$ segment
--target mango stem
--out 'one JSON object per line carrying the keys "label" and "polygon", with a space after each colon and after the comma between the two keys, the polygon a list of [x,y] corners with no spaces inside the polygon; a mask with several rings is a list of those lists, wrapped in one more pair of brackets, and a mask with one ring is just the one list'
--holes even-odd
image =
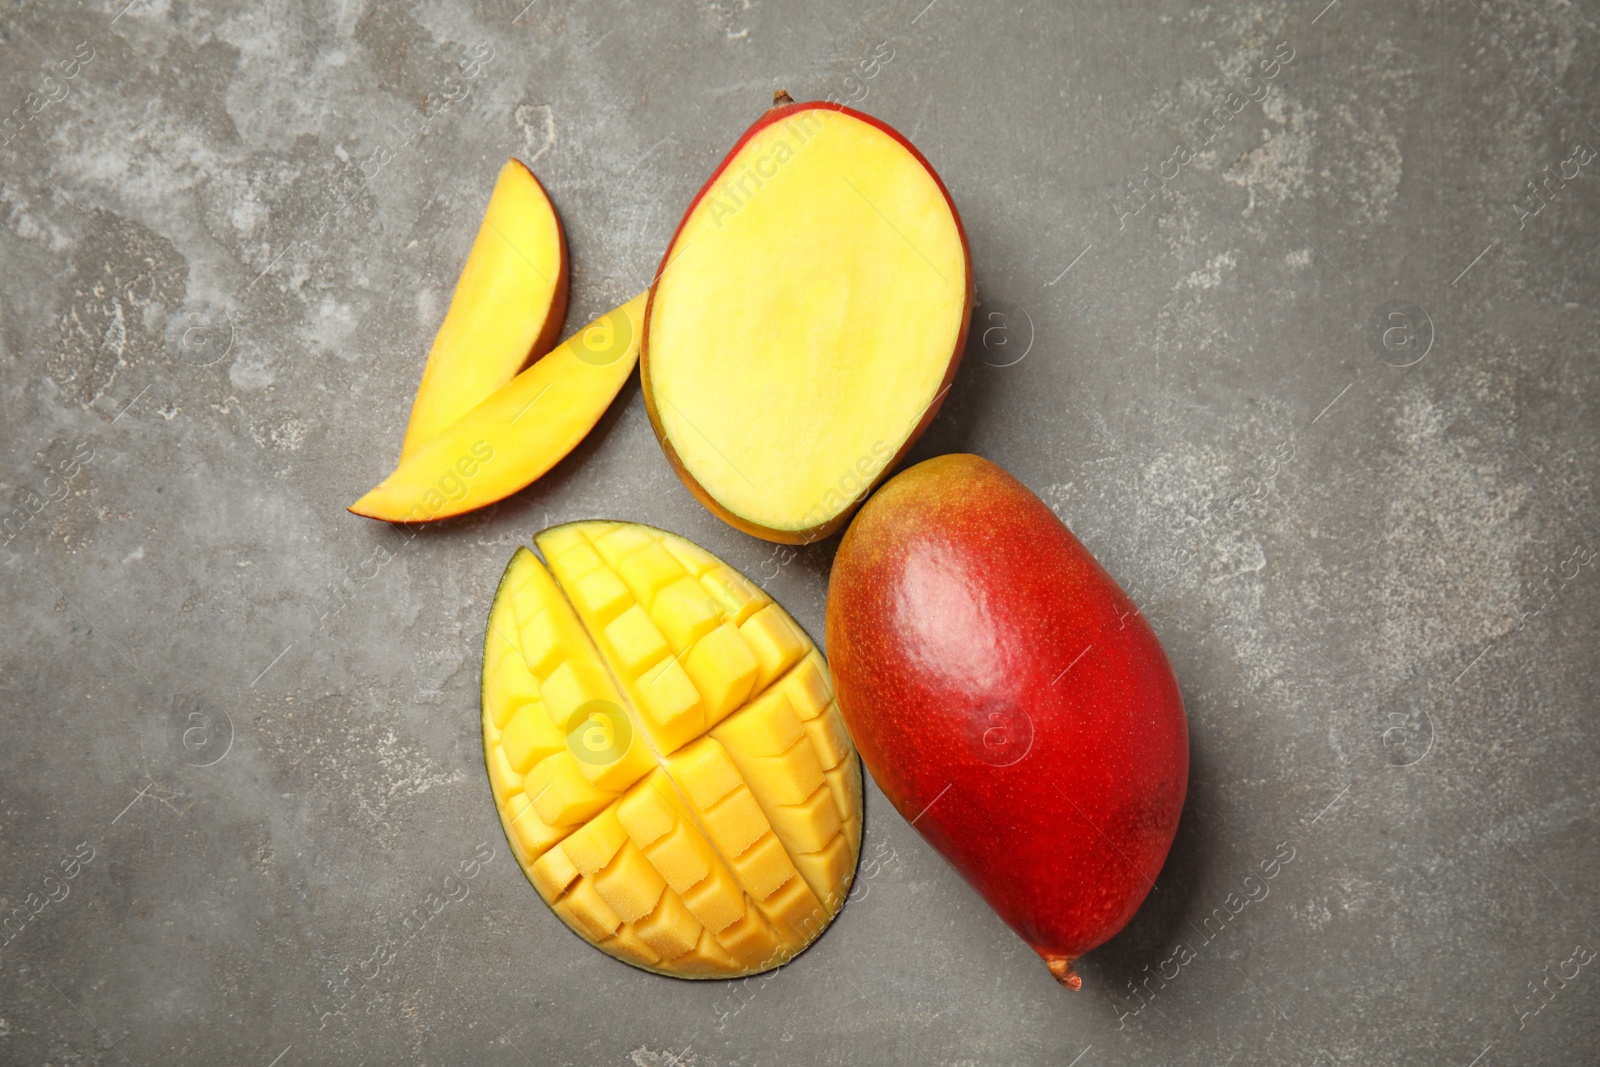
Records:
{"label": "mango stem", "polygon": [[1056,957],[1046,957],[1046,962],[1051,975],[1062,985],[1074,991],[1081,989],[1082,980],[1074,971],[1071,965],[1073,961],[1070,957],[1060,956]]}

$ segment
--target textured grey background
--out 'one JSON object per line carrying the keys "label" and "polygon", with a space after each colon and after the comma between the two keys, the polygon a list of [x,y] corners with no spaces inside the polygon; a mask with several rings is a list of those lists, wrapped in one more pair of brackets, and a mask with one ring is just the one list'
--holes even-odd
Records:
{"label": "textured grey background", "polygon": [[[1576,165],[1600,139],[1600,8],[1545,0],[1206,5],[710,2],[232,3],[44,1],[0,6],[0,103],[13,110],[0,152],[0,414],[6,526],[0,576],[8,616],[0,642],[0,911],[33,917],[0,934],[0,1063],[975,1064],[1594,1064],[1600,1054],[1600,962],[1566,963],[1600,947],[1596,709],[1597,568],[1597,163]],[[982,302],[960,377],[917,455],[974,450],[1008,466],[1053,506],[1149,612],[1182,679],[1194,742],[1189,804],[1158,890],[1124,933],[1083,961],[1084,991],[1070,996],[873,790],[860,891],[819,945],[767,982],[684,984],[633,970],[589,950],[545,909],[506,851],[482,770],[476,698],[481,633],[492,588],[512,549],[548,522],[598,516],[645,520],[692,537],[759,579],[820,638],[832,541],[790,554],[730,530],[693,503],[656,448],[634,383],[571,459],[504,505],[411,538],[342,510],[390,469],[422,362],[498,168],[510,153],[531,161],[562,212],[573,248],[573,328],[644,288],[683,206],[774,90],[853,101],[911,136],[949,184],[969,230]],[[1295,858],[1206,945],[1194,931],[1282,846]],[[428,902],[482,841],[493,856],[436,915]],[[376,974],[364,963],[416,907],[431,917]],[[1199,952],[1144,1001],[1130,991],[1188,942]],[[1218,106],[1229,116],[1208,146],[1196,123]],[[1293,50],[1269,83],[1244,76]],[[1148,204],[1126,189],[1150,167]],[[1267,94],[1232,114],[1227,93]]]}

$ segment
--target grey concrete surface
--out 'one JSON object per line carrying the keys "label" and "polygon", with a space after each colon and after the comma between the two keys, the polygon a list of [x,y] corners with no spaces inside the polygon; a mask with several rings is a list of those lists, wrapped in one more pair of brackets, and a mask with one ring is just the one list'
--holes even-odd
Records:
{"label": "grey concrete surface", "polygon": [[[16,918],[0,936],[0,1063],[11,1064],[965,1064],[1596,1064],[1599,1051],[1600,921],[1596,728],[1599,231],[1600,8],[1551,0],[1203,4],[776,3],[760,0],[187,3],[181,0],[0,3],[0,266],[0,470],[7,521],[0,556],[0,911]],[[392,464],[413,390],[497,168],[513,153],[532,163],[563,214],[574,258],[572,328],[643,289],[690,195],[777,89],[852,102],[909,134],[942,173],[968,225],[982,300],[962,372],[916,456],[969,449],[1005,464],[1053,506],[1147,610],[1176,665],[1190,714],[1194,763],[1184,821],[1156,892],[1125,932],[1083,961],[1084,990],[1070,996],[870,787],[862,889],[819,945],[765,982],[691,984],[654,977],[601,957],[550,915],[506,851],[482,771],[476,695],[484,613],[509,553],[547,523],[596,516],[643,520],[692,537],[759,579],[820,639],[832,541],[791,553],[733,532],[694,503],[659,454],[633,382],[590,439],[546,478],[498,507],[410,537],[343,511]],[[1289,851],[1262,898],[1240,905],[1245,877]],[[436,912],[446,877],[467,862],[476,875]],[[430,921],[397,939],[390,931],[419,906]]]}

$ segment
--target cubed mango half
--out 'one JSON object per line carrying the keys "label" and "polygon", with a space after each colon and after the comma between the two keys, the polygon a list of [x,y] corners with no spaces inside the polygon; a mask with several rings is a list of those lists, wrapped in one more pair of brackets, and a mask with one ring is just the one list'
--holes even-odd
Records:
{"label": "cubed mango half", "polygon": [[648,526],[584,521],[553,528],[534,538],[544,561],[523,547],[512,557],[491,610],[485,642],[482,710],[486,760],[492,789],[512,850],[542,898],[577,934],[619,960],[658,973],[689,978],[733,978],[777,967],[805,948],[833,918],[848,892],[858,859],[862,815],[859,761],[837,713],[826,662],[797,624],[757,586],[698,546]]}

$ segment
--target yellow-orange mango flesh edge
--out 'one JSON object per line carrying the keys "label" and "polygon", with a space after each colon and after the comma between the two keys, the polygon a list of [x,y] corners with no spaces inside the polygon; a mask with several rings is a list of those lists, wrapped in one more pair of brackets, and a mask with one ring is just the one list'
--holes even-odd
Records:
{"label": "yellow-orange mango flesh edge", "polygon": [[859,856],[862,816],[860,763],[842,725],[826,661],[784,610],[732,568],[686,540],[649,527],[617,522],[582,522],[551,528],[535,538],[545,562],[523,547],[513,554],[491,608],[483,653],[482,722],[488,778],[512,850],[539,894],[571,929],[612,956],[649,971],[686,978],[738,977],[779,966],[807,946],[835,916],[848,894]]}
{"label": "yellow-orange mango flesh edge", "polygon": [[554,345],[564,321],[568,296],[568,261],[563,231],[553,206],[539,182],[525,165],[513,158],[501,170],[480,227],[427,360],[402,446],[401,461],[409,458]]}
{"label": "yellow-orange mango flesh edge", "polygon": [[377,486],[348,509],[358,515],[395,522],[422,522],[452,517],[500,500],[538,479],[583,440],[621,390],[637,360],[646,295],[641,294],[561,344],[503,386],[442,433],[426,443]]}
{"label": "yellow-orange mango flesh edge", "polygon": [[775,107],[753,127],[691,206],[664,258],[647,313],[642,372],[645,403],[667,455],[690,489],[717,514],[744,531],[775,541],[807,542],[834,530],[928,422],[954,373],[970,316],[973,287],[964,233],[945,189],[922,157],[893,130],[859,113],[815,103]]}

